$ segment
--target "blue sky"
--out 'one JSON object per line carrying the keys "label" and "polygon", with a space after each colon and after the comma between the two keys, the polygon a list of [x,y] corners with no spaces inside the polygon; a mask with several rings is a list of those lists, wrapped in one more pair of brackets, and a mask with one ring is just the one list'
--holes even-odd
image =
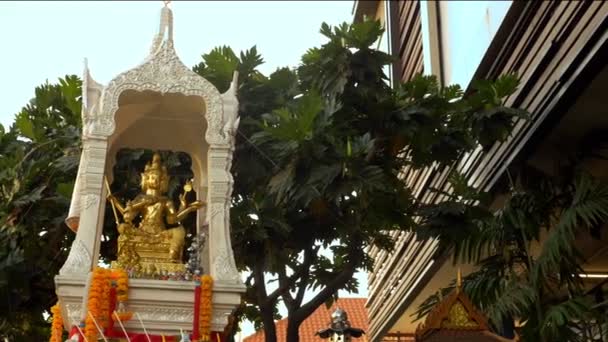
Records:
{"label": "blue sky", "polygon": [[[3,47],[0,59],[0,123],[8,127],[13,121],[14,116],[33,96],[34,88],[47,80],[53,82],[67,74],[81,75],[83,68],[83,59],[87,57],[93,77],[102,84],[107,84],[115,75],[140,63],[147,54],[153,37],[157,30],[160,10],[162,6],[162,1],[66,2],[36,2],[0,1],[0,29],[2,33]],[[199,62],[202,54],[219,45],[227,45],[238,51],[247,49],[256,44],[266,63],[260,68],[266,75],[279,67],[287,66],[294,67],[298,65],[301,55],[309,48],[322,44],[325,40],[318,32],[322,22],[333,25],[352,20],[353,1],[243,1],[209,1],[199,2],[173,1],[170,6],[174,13],[174,39],[177,52],[186,65],[191,66]],[[357,276],[361,284],[360,297],[367,294],[366,275],[360,272]],[[251,325],[245,325],[243,335],[253,332]]]}

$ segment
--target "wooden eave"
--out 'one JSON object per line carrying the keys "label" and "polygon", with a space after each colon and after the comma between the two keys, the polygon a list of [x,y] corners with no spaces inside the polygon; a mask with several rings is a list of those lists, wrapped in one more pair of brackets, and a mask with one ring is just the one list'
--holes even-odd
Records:
{"label": "wooden eave", "polygon": [[[426,318],[424,323],[420,324],[416,331],[416,342],[424,342],[438,334],[442,336],[442,341],[449,337],[456,337],[461,340],[467,336],[474,337],[476,341],[514,341],[495,334],[491,332],[486,318],[473,304],[460,287],[458,287],[433,308]],[[458,325],[447,327],[443,325],[444,321],[448,318],[451,308],[457,303],[462,304],[468,316],[468,319],[475,322],[476,326],[464,325]]]}
{"label": "wooden eave", "polygon": [[353,13],[354,17],[353,22],[360,22],[363,20],[364,16],[373,17],[375,14],[380,1],[378,0],[354,0],[354,6]]}
{"label": "wooden eave", "polygon": [[453,327],[447,330],[471,330],[482,331],[489,330],[487,321],[481,313],[474,306],[466,294],[461,289],[457,289],[452,292],[432,309],[427,316],[424,323],[420,324],[417,329],[416,334],[417,338],[422,338],[432,331],[437,330],[443,330],[446,328],[442,328],[442,323],[448,316],[450,309],[458,302],[462,303],[467,312],[469,318],[477,323],[477,326],[472,327],[462,326]]}

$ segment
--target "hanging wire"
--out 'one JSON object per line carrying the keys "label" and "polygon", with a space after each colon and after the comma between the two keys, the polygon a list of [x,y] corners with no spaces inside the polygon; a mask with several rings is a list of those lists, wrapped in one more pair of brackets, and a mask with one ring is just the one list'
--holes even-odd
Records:
{"label": "hanging wire", "polygon": [[252,142],[239,130],[237,130],[237,133],[243,137],[247,143],[253,147],[261,156],[265,158],[276,168],[278,168],[278,167],[277,163],[274,162],[272,158],[265,153],[260,149]]}

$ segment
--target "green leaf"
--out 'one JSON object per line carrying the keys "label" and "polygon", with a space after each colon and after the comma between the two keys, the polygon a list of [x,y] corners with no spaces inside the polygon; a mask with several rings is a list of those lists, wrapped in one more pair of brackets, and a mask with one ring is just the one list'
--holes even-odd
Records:
{"label": "green leaf", "polygon": [[270,180],[268,184],[269,188],[269,192],[276,195],[276,204],[281,203],[286,197],[290,189],[293,184],[295,173],[295,163],[291,162],[283,169],[273,176]]}
{"label": "green leaf", "polygon": [[203,54],[203,62],[194,67],[193,70],[210,81],[222,92],[227,90],[233,77],[233,73],[238,67],[240,63],[239,59],[231,48],[227,46],[221,46],[215,48],[207,54]]}
{"label": "green leaf", "polygon": [[21,134],[26,137],[32,140],[35,140],[36,138],[32,121],[28,117],[27,113],[23,112],[22,112],[17,115],[15,120],[15,124]]}
{"label": "green leaf", "polygon": [[62,196],[67,199],[71,199],[74,187],[74,183],[58,183],[56,189],[57,193],[58,193]]}
{"label": "green leaf", "polygon": [[360,22],[356,22],[351,25],[349,30],[346,36],[348,44],[353,47],[360,49],[367,48],[380,39],[380,38],[384,32],[382,25],[379,20],[371,20],[367,19]]}
{"label": "green leaf", "polygon": [[258,52],[255,45],[249,49],[240,53],[240,62],[238,68],[241,77],[251,74],[256,70],[256,68],[263,64],[264,60]]}
{"label": "green leaf", "polygon": [[47,188],[45,185],[41,185],[32,190],[28,193],[21,196],[14,200],[13,204],[16,206],[22,206],[33,203],[41,199],[43,191]]}
{"label": "green leaf", "polygon": [[325,22],[323,22],[321,26],[320,33],[326,37],[331,39],[333,37],[333,33],[331,27]]}
{"label": "green leaf", "polygon": [[323,100],[318,94],[314,93],[307,93],[299,99],[297,106],[297,111],[300,118],[299,128],[304,136],[311,136],[314,121],[317,116],[322,110],[324,106]]}
{"label": "green leaf", "polygon": [[81,88],[82,82],[77,76],[73,75],[66,75],[63,79],[59,79],[60,88],[66,103],[67,108],[74,114],[81,114],[81,95],[82,91]]}
{"label": "green leaf", "polygon": [[502,99],[512,94],[516,91],[519,84],[519,77],[515,74],[504,74],[497,79],[494,84],[494,88],[496,93],[496,96]]}

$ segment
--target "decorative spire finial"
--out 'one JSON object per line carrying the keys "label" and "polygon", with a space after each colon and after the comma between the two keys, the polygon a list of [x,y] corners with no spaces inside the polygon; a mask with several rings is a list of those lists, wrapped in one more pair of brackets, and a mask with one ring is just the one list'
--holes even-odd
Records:
{"label": "decorative spire finial", "polygon": [[456,284],[458,292],[461,289],[462,285],[462,275],[461,270],[462,269],[458,268],[457,275],[457,279]]}
{"label": "decorative spire finial", "polygon": [[151,54],[155,53],[159,48],[165,40],[171,47],[173,43],[173,15],[171,10],[167,5],[172,1],[164,0],[164,6],[161,10],[160,20],[158,33],[156,35],[151,47]]}

